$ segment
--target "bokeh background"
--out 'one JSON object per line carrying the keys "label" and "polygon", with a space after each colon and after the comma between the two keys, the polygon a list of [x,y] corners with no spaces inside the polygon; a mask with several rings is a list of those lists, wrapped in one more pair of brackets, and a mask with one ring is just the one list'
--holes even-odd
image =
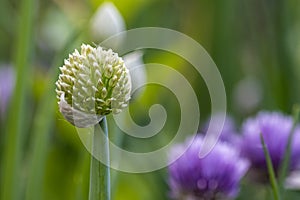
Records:
{"label": "bokeh background", "polygon": [[[260,110],[279,110],[290,114],[293,105],[300,102],[300,0],[185,0],[118,0],[112,1],[116,12],[117,20],[113,23],[101,20],[95,35],[91,24],[104,1],[90,0],[0,0],[0,69],[2,74],[0,82],[1,121],[0,126],[0,170],[1,188],[0,196],[1,200],[20,199],[40,199],[47,200],[88,199],[89,163],[90,155],[82,144],[74,127],[64,120],[59,112],[55,96],[55,84],[58,74],[58,68],[63,64],[63,60],[75,48],[79,48],[81,43],[98,43],[110,34],[139,27],[165,27],[182,32],[200,43],[213,58],[221,74],[226,88],[228,112],[240,124],[242,120]],[[134,97],[130,106],[132,117],[139,125],[146,125],[149,121],[148,111],[151,105],[158,103],[164,105],[168,113],[168,120],[163,130],[156,136],[147,140],[133,138],[117,130],[115,134],[111,134],[111,139],[126,149],[138,152],[145,152],[156,149],[166,144],[173,137],[172,133],[178,128],[180,108],[176,99],[167,89],[154,85],[149,85],[139,91]],[[167,170],[163,169],[155,172],[140,174],[129,174],[112,170],[112,188],[113,200],[139,200],[168,199]],[[149,49],[142,52],[143,63],[155,62],[168,65],[179,71],[190,81],[197,95],[201,112],[200,122],[204,123],[210,114],[210,98],[202,77],[196,73],[186,61],[171,53]],[[264,199],[266,191],[255,185],[250,187],[247,183],[247,187],[242,187],[240,199]],[[297,191],[291,191],[289,199],[297,199],[300,195]],[[14,88],[11,97],[6,90],[10,87]],[[111,115],[108,122],[112,124]],[[5,70],[14,75],[8,75]]]}

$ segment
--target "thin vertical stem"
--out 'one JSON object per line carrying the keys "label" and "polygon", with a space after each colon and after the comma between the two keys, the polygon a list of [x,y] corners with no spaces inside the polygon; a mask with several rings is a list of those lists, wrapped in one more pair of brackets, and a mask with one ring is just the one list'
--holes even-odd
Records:
{"label": "thin vertical stem", "polygon": [[[109,144],[107,124],[106,117],[104,117],[100,122],[100,127],[104,133],[105,137],[101,137],[101,131],[96,124],[95,127],[92,144],[92,151],[90,167],[90,183],[89,196],[89,200],[110,200],[110,168],[106,164],[110,163],[109,158]],[[100,162],[96,157],[97,153],[101,153],[102,160]]]}
{"label": "thin vertical stem", "polygon": [[55,82],[58,76],[59,72],[58,67],[61,63],[61,61],[73,47],[74,41],[76,42],[82,33],[81,29],[80,31],[75,32],[69,39],[64,46],[61,51],[58,52],[54,60],[50,71],[49,72],[50,80],[50,84],[46,88],[42,96],[42,99],[38,105],[34,121],[31,141],[30,148],[29,166],[28,180],[26,186],[26,193],[25,200],[38,200],[42,199],[43,185],[42,183],[44,175],[45,165],[47,154],[48,144],[48,140],[51,131],[51,127],[54,122],[54,118],[56,107],[56,99],[54,90],[55,86]]}
{"label": "thin vertical stem", "polygon": [[269,152],[269,151],[265,143],[265,142],[262,132],[260,135],[261,142],[263,149],[266,161],[268,171],[269,175],[269,178],[271,185],[272,190],[274,197],[275,200],[280,200],[280,193],[278,188],[278,184],[276,179],[274,169],[271,158]]}
{"label": "thin vertical stem", "polygon": [[287,146],[284,153],[284,157],[280,167],[279,180],[279,184],[280,188],[284,193],[284,182],[290,168],[290,163],[292,146],[293,138],[297,124],[299,119],[299,115],[300,109],[299,105],[295,105],[293,111],[293,125],[289,134],[287,145]]}
{"label": "thin vertical stem", "polygon": [[31,75],[31,66],[30,59],[32,55],[33,33],[33,28],[35,17],[37,0],[26,0],[20,1],[21,5],[20,10],[19,23],[14,62],[17,72],[15,88],[11,103],[10,104],[10,108],[8,116],[6,135],[4,146],[3,160],[1,161],[1,165],[3,162],[2,177],[0,191],[0,199],[5,200],[12,200],[19,199],[21,190],[20,170],[22,154],[22,148],[24,141],[24,134],[26,130],[25,116],[29,114],[26,111],[26,97]]}

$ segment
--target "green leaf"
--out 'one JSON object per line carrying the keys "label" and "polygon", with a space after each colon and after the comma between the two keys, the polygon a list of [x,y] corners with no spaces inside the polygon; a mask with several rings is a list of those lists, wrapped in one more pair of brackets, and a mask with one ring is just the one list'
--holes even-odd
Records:
{"label": "green leaf", "polygon": [[8,124],[6,132],[5,144],[3,158],[3,166],[2,177],[0,192],[0,198],[3,200],[14,200],[20,198],[21,194],[20,193],[21,182],[20,178],[22,154],[22,149],[24,142],[24,135],[26,132],[25,119],[28,114],[26,110],[26,100],[32,68],[31,58],[33,46],[33,27],[35,19],[37,0],[22,0],[20,6],[19,26],[17,33],[16,43],[14,64],[16,68],[16,75],[17,73],[15,88],[10,107],[8,118]]}
{"label": "green leaf", "polygon": [[48,146],[47,142],[49,135],[51,131],[51,127],[54,122],[54,118],[56,107],[55,82],[57,79],[59,73],[59,69],[58,67],[64,58],[73,47],[74,44],[83,32],[82,30],[76,31],[74,33],[68,40],[60,52],[58,52],[56,57],[53,62],[50,72],[50,82],[44,92],[41,100],[38,106],[33,125],[33,135],[30,148],[29,163],[29,175],[26,190],[26,200],[38,200],[42,199],[42,182],[43,178]]}
{"label": "green leaf", "polygon": [[280,194],[277,182],[275,175],[274,169],[269,152],[266,146],[263,135],[261,132],[260,137],[263,148],[264,153],[267,165],[267,167],[269,175],[269,179],[271,184],[273,195],[275,200],[280,200]]}
{"label": "green leaf", "polygon": [[284,158],[282,164],[281,162],[279,177],[279,185],[282,192],[284,191],[284,185],[285,179],[289,170],[290,160],[292,143],[295,130],[297,123],[299,119],[300,106],[299,105],[295,105],[293,109],[293,125],[289,134],[287,145],[286,149],[284,153]]}

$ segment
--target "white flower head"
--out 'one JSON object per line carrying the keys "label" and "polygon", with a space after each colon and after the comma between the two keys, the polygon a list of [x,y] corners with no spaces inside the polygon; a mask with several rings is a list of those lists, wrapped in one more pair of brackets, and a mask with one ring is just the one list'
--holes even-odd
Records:
{"label": "white flower head", "polygon": [[64,64],[60,69],[61,73],[57,82],[56,83],[56,90],[59,103],[60,111],[69,122],[78,127],[87,127],[96,124],[101,120],[103,116],[111,113],[116,114],[118,113],[127,106],[130,99],[131,83],[129,72],[124,63],[123,59],[111,50],[104,50],[99,46],[95,48],[89,45],[82,44],[80,53],[76,50],[65,59]]}

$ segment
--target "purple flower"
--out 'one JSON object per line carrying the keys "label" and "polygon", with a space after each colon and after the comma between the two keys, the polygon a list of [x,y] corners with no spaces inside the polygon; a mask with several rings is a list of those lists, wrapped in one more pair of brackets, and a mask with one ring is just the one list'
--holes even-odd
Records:
{"label": "purple flower", "polygon": [[[270,155],[275,171],[278,172],[279,168],[284,157],[284,155],[287,145],[288,139],[293,123],[292,117],[284,115],[278,112],[260,112],[256,117],[248,119],[244,123],[242,127],[243,138],[241,143],[242,151],[243,155],[247,157],[252,162],[252,167],[267,175],[265,158],[263,150],[260,139],[260,134],[262,133],[267,147],[269,151]],[[295,169],[300,162],[300,129],[298,128],[295,133],[292,143],[291,150],[291,161],[290,170]]]}
{"label": "purple flower", "polygon": [[170,157],[173,158],[183,153],[182,156],[169,166],[169,183],[171,191],[170,195],[173,199],[182,200],[196,200],[201,199],[205,200],[226,199],[234,198],[239,193],[239,182],[245,174],[248,169],[249,164],[248,161],[240,157],[238,151],[224,142],[218,142],[211,152],[205,157],[200,159],[198,155],[203,142],[202,136],[197,135],[192,142],[190,138],[183,144],[175,146],[170,153]]}
{"label": "purple flower", "polygon": [[[237,132],[235,123],[232,117],[228,116],[227,115],[219,138],[222,141],[224,141],[237,146],[240,144],[240,136]],[[219,124],[221,123],[222,115],[224,114],[220,113],[215,115],[214,116],[213,114],[212,119],[208,119],[206,123],[204,125],[203,129],[202,129],[204,133],[206,133],[211,122],[212,123]],[[216,127],[216,125],[212,124],[211,123],[212,128]]]}
{"label": "purple flower", "polygon": [[5,67],[1,68],[0,66],[0,114],[2,117],[5,113],[7,109],[8,104],[14,88],[15,78],[14,72],[12,68],[10,67]]}

